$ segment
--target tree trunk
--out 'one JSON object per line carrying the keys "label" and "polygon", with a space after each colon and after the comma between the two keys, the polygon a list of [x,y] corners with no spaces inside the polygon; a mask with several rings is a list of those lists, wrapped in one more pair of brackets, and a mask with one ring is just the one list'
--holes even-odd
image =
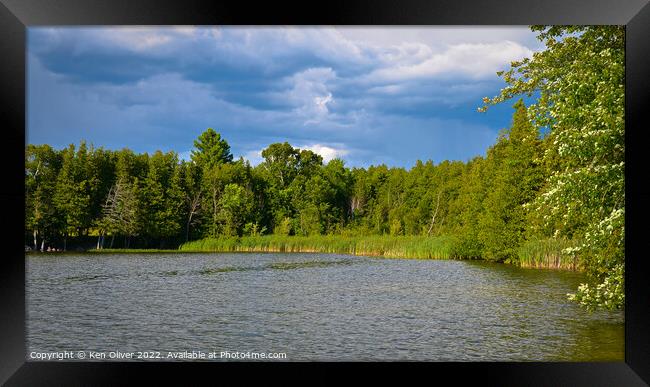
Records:
{"label": "tree trunk", "polygon": [[432,216],[431,222],[429,227],[427,235],[430,236],[432,231],[433,225],[434,225],[436,216],[438,212],[440,200],[441,192],[441,190],[438,194],[437,203],[436,208]]}
{"label": "tree trunk", "polygon": [[45,238],[43,238],[41,242],[41,247],[40,251],[43,252],[44,250]]}
{"label": "tree trunk", "polygon": [[36,228],[33,232],[34,252],[35,251],[39,250],[38,249],[37,232]]}
{"label": "tree trunk", "polygon": [[113,248],[114,238],[115,240],[115,236],[113,233],[111,240],[109,248],[111,249]]}
{"label": "tree trunk", "polygon": [[218,205],[217,200],[217,190],[213,188],[213,212],[212,237],[216,237],[217,217],[217,209]]}
{"label": "tree trunk", "polygon": [[96,248],[96,250],[99,250],[101,245],[102,234],[100,233],[98,237]]}
{"label": "tree trunk", "polygon": [[64,235],[63,243],[64,241],[63,251],[66,251],[67,247],[67,235]]}

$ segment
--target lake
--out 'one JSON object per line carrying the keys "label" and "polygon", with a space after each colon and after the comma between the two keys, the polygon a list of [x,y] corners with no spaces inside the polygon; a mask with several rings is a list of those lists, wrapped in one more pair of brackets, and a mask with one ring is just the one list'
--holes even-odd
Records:
{"label": "lake", "polygon": [[562,271],[527,269],[476,261],[387,259],[330,254],[285,253],[193,254],[146,254],[56,254],[27,255],[26,262],[27,340],[28,357],[31,352],[82,351],[134,353],[150,351],[163,353],[187,351],[285,353],[288,361],[414,360],[456,361],[622,361],[624,357],[624,312],[588,312],[566,299],[566,293],[573,292],[584,278],[582,274]]}

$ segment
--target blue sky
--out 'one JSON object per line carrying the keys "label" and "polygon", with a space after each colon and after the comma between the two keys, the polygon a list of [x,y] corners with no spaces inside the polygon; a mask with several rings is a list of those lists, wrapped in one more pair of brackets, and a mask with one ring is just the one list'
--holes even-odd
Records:
{"label": "blue sky", "polygon": [[409,167],[419,160],[466,160],[483,153],[494,142],[500,129],[510,125],[512,102],[491,108],[487,113],[477,113],[483,97],[496,95],[505,83],[494,73],[543,48],[526,26],[514,27],[152,27],[28,28],[28,61],[27,142],[62,148],[83,139],[99,148],[118,149],[127,147],[137,152],[172,151],[187,159],[197,136],[209,126],[220,132],[229,143],[235,157],[243,156],[254,164],[260,161],[260,151],[273,142],[288,142],[297,147],[311,149],[328,159],[339,156],[350,166],[386,165]]}

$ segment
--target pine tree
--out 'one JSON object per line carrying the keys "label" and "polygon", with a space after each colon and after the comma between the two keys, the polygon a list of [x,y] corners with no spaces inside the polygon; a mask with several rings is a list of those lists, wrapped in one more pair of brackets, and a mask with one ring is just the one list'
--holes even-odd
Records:
{"label": "pine tree", "polygon": [[516,261],[518,247],[523,243],[526,224],[525,205],[535,198],[542,182],[542,172],[538,163],[539,153],[539,141],[537,131],[529,121],[526,108],[520,99],[514,106],[515,110],[512,127],[501,135],[496,145],[488,151],[487,166],[490,168],[487,195],[483,203],[483,212],[479,222],[479,238],[482,242],[484,259],[500,261]]}
{"label": "pine tree", "polygon": [[233,157],[230,151],[230,147],[226,140],[222,139],[220,134],[211,128],[207,128],[194,142],[195,149],[191,153],[191,160],[202,169],[206,170],[220,164],[232,162]]}
{"label": "pine tree", "polygon": [[62,165],[57,178],[56,189],[54,196],[54,203],[56,208],[61,215],[62,231],[64,238],[64,251],[66,247],[67,235],[81,235],[91,224],[91,193],[90,184],[85,173],[85,166],[87,162],[87,151],[85,143],[83,141],[75,154],[75,146],[72,144],[63,152]]}

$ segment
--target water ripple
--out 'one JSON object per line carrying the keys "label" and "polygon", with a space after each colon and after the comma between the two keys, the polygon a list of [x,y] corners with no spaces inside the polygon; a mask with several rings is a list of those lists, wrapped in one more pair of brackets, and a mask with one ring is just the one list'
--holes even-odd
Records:
{"label": "water ripple", "polygon": [[56,259],[31,256],[26,257],[27,343],[29,351],[91,350],[98,351],[239,351],[286,352],[289,360],[425,360],[448,361],[586,361],[623,359],[623,313],[605,312],[588,313],[566,300],[566,295],[585,279],[577,273],[529,270],[477,262],[384,259],[328,254],[287,254],[237,254],[59,255]]}

